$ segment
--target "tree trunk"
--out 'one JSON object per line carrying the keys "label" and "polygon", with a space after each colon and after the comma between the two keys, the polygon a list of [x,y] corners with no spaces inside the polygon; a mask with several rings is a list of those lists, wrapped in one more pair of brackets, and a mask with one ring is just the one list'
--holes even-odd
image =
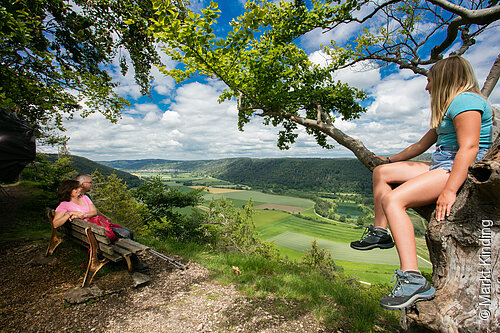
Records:
{"label": "tree trunk", "polygon": [[438,222],[432,214],[426,234],[426,238],[433,267],[433,283],[436,290],[436,296],[432,301],[419,302],[407,312],[407,321],[411,327],[424,327],[433,331],[448,332],[500,332],[500,208],[500,143],[498,137],[494,145],[484,160],[471,166],[468,177],[454,204],[451,215],[443,222]]}

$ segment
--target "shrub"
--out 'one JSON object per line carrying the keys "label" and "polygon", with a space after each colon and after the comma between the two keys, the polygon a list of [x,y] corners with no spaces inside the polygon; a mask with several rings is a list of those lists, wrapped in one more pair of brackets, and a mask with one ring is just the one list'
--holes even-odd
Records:
{"label": "shrub", "polygon": [[162,239],[173,238],[180,241],[197,240],[203,237],[203,231],[201,230],[202,218],[199,214],[195,213],[189,217],[183,215],[175,211],[176,208],[182,208],[197,205],[201,199],[201,190],[196,190],[186,193],[173,189],[163,184],[160,177],[156,176],[150,180],[140,185],[140,187],[134,191],[134,196],[148,208],[149,216],[143,228],[144,232],[157,238]]}
{"label": "shrub", "polygon": [[23,179],[38,182],[41,189],[53,194],[55,196],[60,183],[64,180],[70,179],[74,179],[77,173],[71,164],[69,155],[62,155],[53,163],[47,160],[46,155],[39,153],[37,153],[34,161],[29,166],[25,168],[22,174]]}
{"label": "shrub", "polygon": [[323,275],[328,278],[332,278],[335,271],[343,271],[342,267],[336,265],[329,251],[325,249],[320,249],[315,238],[313,241],[310,249],[306,250],[305,254],[302,260],[302,264],[313,268],[319,271]]}
{"label": "shrub", "polygon": [[135,229],[143,223],[147,218],[149,213],[145,205],[139,203],[134,199],[130,190],[128,190],[126,184],[119,178],[115,174],[105,177],[96,170],[92,175],[94,185],[91,192],[92,200],[97,209],[110,218],[116,223],[120,224],[132,229]]}
{"label": "shrub", "polygon": [[256,231],[253,221],[254,209],[251,199],[243,209],[236,209],[231,201],[222,198],[218,200],[212,200],[209,206],[209,210],[206,214],[204,220],[204,228],[207,238],[214,248],[225,251],[234,250],[249,254],[257,254],[267,258],[279,258],[278,250],[270,243],[260,240]]}

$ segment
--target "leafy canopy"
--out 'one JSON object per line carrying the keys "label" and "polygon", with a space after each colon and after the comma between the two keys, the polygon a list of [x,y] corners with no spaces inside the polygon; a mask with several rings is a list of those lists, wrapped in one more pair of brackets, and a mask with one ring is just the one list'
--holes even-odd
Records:
{"label": "leafy canopy", "polygon": [[[333,122],[337,116],[347,120],[357,118],[365,110],[358,103],[366,97],[365,92],[336,81],[332,74],[339,64],[331,63],[325,67],[314,64],[310,61],[306,52],[292,41],[308,29],[308,25],[296,24],[304,15],[305,7],[300,1],[275,4],[267,1],[247,1],[245,14],[231,22],[232,29],[225,38],[217,37],[213,28],[220,14],[217,4],[213,2],[199,14],[188,11],[186,16],[174,12],[173,4],[161,0],[153,2],[158,15],[154,29],[155,34],[166,46],[163,50],[175,60],[183,64],[182,68],[168,69],[163,66],[162,73],[174,77],[178,83],[197,75],[221,79],[228,87],[220,97],[220,101],[237,98],[239,102],[239,129],[243,127],[259,109],[265,123],[283,127],[279,134],[278,147],[285,149],[295,141],[297,124],[293,120],[293,115],[304,115],[309,118],[316,119],[320,107],[325,111],[326,121]],[[321,146],[328,147],[325,134],[315,129],[308,129]]]}
{"label": "leafy canopy", "polygon": [[144,232],[155,237],[166,239],[171,238],[176,239],[180,241],[201,238],[201,219],[195,212],[193,216],[188,216],[179,212],[179,208],[192,207],[197,206],[202,199],[202,189],[192,191],[185,193],[173,188],[169,187],[163,183],[160,176],[156,176],[140,185],[134,192],[134,197],[148,208],[149,216],[145,222]]}
{"label": "leafy canopy", "polygon": [[[140,85],[142,94],[150,93],[151,85],[150,67],[154,64],[159,64],[160,60],[155,48],[154,40],[148,31],[153,9],[150,0],[99,0],[95,1],[77,0],[0,0],[0,107],[16,110],[35,127],[38,138],[49,143],[65,141],[59,131],[64,131],[63,119],[72,117],[78,110],[83,109],[81,115],[85,117],[92,112],[102,112],[111,122],[116,122],[122,109],[130,103],[113,91],[117,84],[107,71],[106,66],[110,65],[115,57],[119,59],[122,75],[126,74],[128,68],[126,56],[129,55],[135,70],[135,80]],[[182,1],[178,1],[175,8],[182,7]]]}

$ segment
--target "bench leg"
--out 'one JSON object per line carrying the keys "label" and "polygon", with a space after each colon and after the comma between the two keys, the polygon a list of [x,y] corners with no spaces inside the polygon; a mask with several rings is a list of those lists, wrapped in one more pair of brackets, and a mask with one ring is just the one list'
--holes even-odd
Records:
{"label": "bench leg", "polygon": [[129,272],[132,272],[134,270],[133,265],[131,258],[131,255],[129,255],[124,257],[126,261],[127,267]]}
{"label": "bench leg", "polygon": [[63,242],[63,239],[58,237],[57,232],[58,231],[54,228],[53,227],[51,238],[46,252],[45,255],[46,256],[52,255],[54,251],[57,247],[59,244]]}
{"label": "bench leg", "polygon": [[98,248],[97,241],[93,233],[90,228],[86,228],[85,231],[88,239],[89,249],[89,260],[85,276],[83,282],[82,287],[85,287],[91,284],[93,278],[100,268],[104,266],[109,260],[107,259],[99,260],[97,256],[97,252]]}
{"label": "bench leg", "polygon": [[45,256],[47,256],[52,255],[54,251],[60,243],[62,243],[63,239],[58,237],[57,233],[57,229],[53,227],[53,221],[55,213],[53,209],[46,208],[46,212],[47,216],[51,225],[52,231],[51,239],[50,239],[49,243]]}

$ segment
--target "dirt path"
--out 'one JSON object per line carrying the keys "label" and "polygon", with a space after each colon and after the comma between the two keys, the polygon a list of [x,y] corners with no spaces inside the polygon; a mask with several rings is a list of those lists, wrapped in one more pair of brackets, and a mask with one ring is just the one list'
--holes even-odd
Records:
{"label": "dirt path", "polygon": [[92,283],[103,291],[105,295],[82,304],[72,305],[64,301],[68,291],[80,285],[83,277],[83,268],[75,264],[73,268],[66,260],[76,248],[62,244],[56,251],[52,261],[42,264],[32,258],[42,258],[48,240],[28,240],[5,243],[0,249],[0,332],[253,332],[326,332],[318,324],[311,313],[304,313],[293,303],[281,300],[286,306],[281,311],[275,305],[275,298],[251,299],[239,292],[233,285],[222,285],[212,279],[208,270],[194,263],[188,263],[190,268],[185,271],[175,269],[156,257],[149,255],[142,257],[150,266],[151,282],[146,286],[134,288],[131,276],[123,265],[117,266],[105,273],[99,272]]}

